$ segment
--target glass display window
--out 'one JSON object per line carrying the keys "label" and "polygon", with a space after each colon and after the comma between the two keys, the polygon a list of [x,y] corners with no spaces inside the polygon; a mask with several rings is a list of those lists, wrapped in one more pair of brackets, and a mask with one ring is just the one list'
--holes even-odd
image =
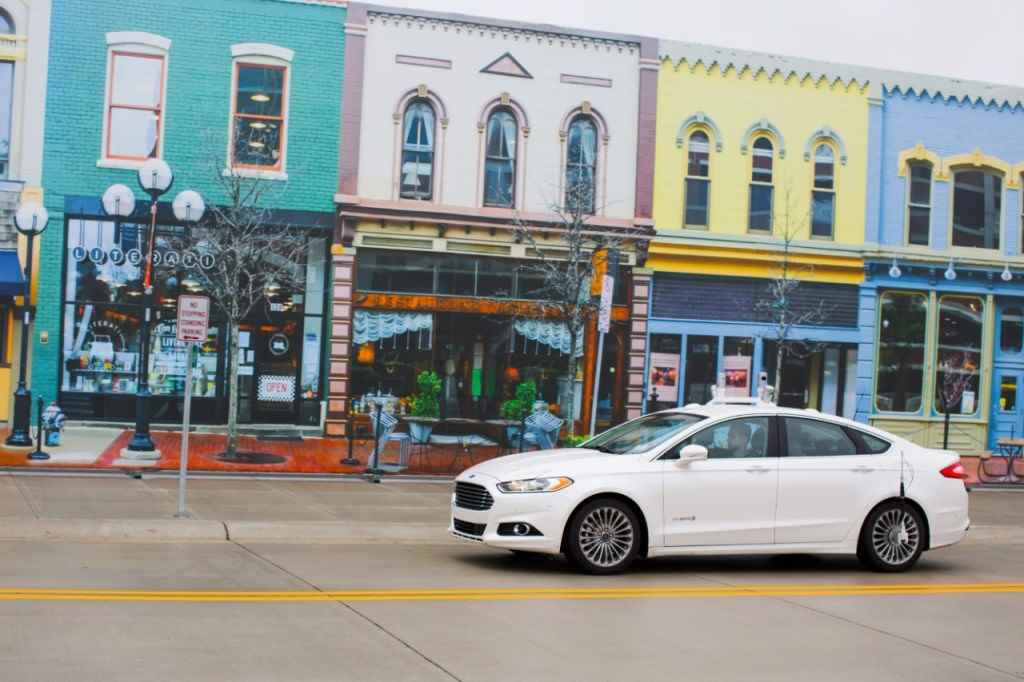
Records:
{"label": "glass display window", "polygon": [[65,305],[62,390],[89,393],[121,393],[130,394],[136,392],[140,344],[140,318],[137,312],[88,304]]}

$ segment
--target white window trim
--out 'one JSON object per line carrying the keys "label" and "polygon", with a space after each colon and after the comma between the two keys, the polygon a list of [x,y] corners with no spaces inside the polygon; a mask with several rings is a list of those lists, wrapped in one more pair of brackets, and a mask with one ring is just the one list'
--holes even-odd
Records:
{"label": "white window trim", "polygon": [[[292,64],[295,54],[293,50],[271,44],[257,43],[239,43],[231,46],[232,63],[227,138],[226,168],[222,171],[225,178],[234,175],[239,177],[278,181],[287,181],[288,141],[290,134],[290,97],[292,86]],[[283,109],[285,125],[284,136],[281,142],[282,154],[280,168],[276,170],[265,170],[250,168],[234,168],[234,134],[235,98],[237,89],[238,67],[240,63],[281,67],[285,69],[285,85],[283,99]]]}
{"label": "white window trim", "polygon": [[97,168],[113,169],[138,170],[146,160],[122,159],[114,159],[107,157],[109,133],[109,120],[108,111],[110,104],[112,81],[112,61],[114,52],[133,52],[163,57],[163,81],[161,87],[161,114],[158,132],[158,148],[156,158],[163,158],[167,114],[169,59],[170,39],[150,33],[126,31],[106,33],[107,54],[104,97],[102,115],[102,133],[100,157],[96,164]]}

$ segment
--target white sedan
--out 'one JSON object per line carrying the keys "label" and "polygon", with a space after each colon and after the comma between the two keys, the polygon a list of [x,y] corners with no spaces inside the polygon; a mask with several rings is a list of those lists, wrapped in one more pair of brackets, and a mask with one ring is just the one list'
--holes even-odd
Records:
{"label": "white sedan", "polygon": [[593,574],[625,571],[637,557],[695,554],[772,554],[793,553],[856,554],[867,567],[882,571],[903,571],[914,565],[923,551],[954,544],[964,537],[969,525],[966,474],[956,452],[924,448],[899,437],[859,423],[806,410],[781,409],[769,403],[707,404],[650,414],[614,428],[576,447],[495,458],[464,471],[455,481],[450,532],[458,537],[517,552],[564,553],[577,568]]}

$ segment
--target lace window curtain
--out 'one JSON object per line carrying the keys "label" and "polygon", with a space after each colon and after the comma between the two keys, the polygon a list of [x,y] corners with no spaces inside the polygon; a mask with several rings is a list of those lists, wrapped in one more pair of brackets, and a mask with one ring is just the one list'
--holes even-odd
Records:
{"label": "lace window curtain", "polygon": [[424,330],[432,331],[433,321],[433,316],[429,313],[395,312],[384,312],[361,310],[356,310],[353,321],[355,345],[372,343],[410,332],[418,332]]}
{"label": "lace window curtain", "polygon": [[[563,322],[557,322],[541,320],[515,320],[514,325],[515,332],[526,340],[546,345],[564,354],[569,354],[571,341],[568,326]],[[583,337],[581,333],[576,340],[576,358],[583,355]]]}

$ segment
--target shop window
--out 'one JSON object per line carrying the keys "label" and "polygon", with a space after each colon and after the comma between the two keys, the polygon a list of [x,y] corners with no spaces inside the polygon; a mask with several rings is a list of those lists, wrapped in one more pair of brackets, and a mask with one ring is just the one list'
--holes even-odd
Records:
{"label": "shop window", "polygon": [[939,315],[935,391],[935,408],[941,412],[948,411],[961,414],[973,414],[977,412],[979,403],[978,398],[983,327],[984,305],[980,299],[971,297],[945,296],[939,300]]}
{"label": "shop window", "polygon": [[685,185],[684,186],[684,223],[686,227],[706,229],[709,225],[710,155],[710,145],[708,135],[700,129],[692,133],[689,138]]}
{"label": "shop window", "polygon": [[916,413],[921,410],[925,359],[925,340],[928,303],[925,295],[916,293],[886,292],[880,298],[879,341],[875,396],[876,410],[883,412]]}
{"label": "shop window", "polygon": [[1000,387],[999,407],[1001,411],[1012,412],[1016,410],[1017,394],[1017,377],[1013,376],[1003,375]]}
{"label": "shop window", "polygon": [[577,116],[570,125],[568,132],[568,146],[566,166],[566,187],[565,206],[568,211],[593,215],[595,208],[596,177],[598,142],[598,130],[590,116]]}
{"label": "shop window", "polygon": [[236,67],[233,109],[232,153],[233,167],[273,171],[282,171],[285,151],[287,112],[287,86],[288,68],[284,66],[252,63],[237,63]]}
{"label": "shop window", "polygon": [[1010,307],[1002,309],[1000,332],[1000,349],[1007,353],[1019,353],[1024,352],[1024,316],[1020,307]]}
{"label": "shop window", "polygon": [[515,181],[517,158],[518,125],[514,114],[509,109],[499,108],[490,115],[486,128],[486,141],[484,205],[498,207],[515,207]]}
{"label": "shop window", "polygon": [[814,173],[812,195],[811,224],[811,237],[832,239],[834,235],[835,213],[835,154],[831,146],[827,144],[819,144],[815,150],[814,161]]}
{"label": "shop window", "polygon": [[918,162],[909,165],[909,179],[907,217],[907,239],[909,244],[914,245],[928,246],[930,237],[932,166],[930,163]]}
{"label": "shop window", "polygon": [[676,334],[653,334],[650,338],[648,401],[647,411],[649,412],[676,407],[679,399],[681,336]]}
{"label": "shop window", "polygon": [[771,232],[773,223],[773,163],[774,159],[772,142],[767,137],[760,137],[754,142],[752,150],[752,160],[751,179],[749,191],[749,205],[748,228],[752,231]]}
{"label": "shop window", "polygon": [[953,225],[952,245],[956,246],[995,249],[1000,249],[1000,224],[1002,193],[1002,176],[993,170],[958,170],[954,172]]}
{"label": "shop window", "polygon": [[684,404],[696,403],[701,404],[708,402],[712,397],[712,387],[717,383],[717,365],[719,336],[688,336],[687,341]]}
{"label": "shop window", "polygon": [[476,259],[469,257],[453,256],[444,259],[440,264],[438,278],[438,293],[447,295],[476,296]]}
{"label": "shop window", "polygon": [[106,131],[105,157],[112,159],[141,160],[160,156],[162,131],[164,124],[164,111],[165,54],[147,54],[114,50],[110,56],[110,69],[105,127]]}
{"label": "shop window", "polygon": [[401,181],[401,197],[405,199],[428,200],[432,198],[433,190],[435,138],[436,131],[435,120],[435,112],[431,104],[424,100],[415,100],[406,108],[402,131]]}

